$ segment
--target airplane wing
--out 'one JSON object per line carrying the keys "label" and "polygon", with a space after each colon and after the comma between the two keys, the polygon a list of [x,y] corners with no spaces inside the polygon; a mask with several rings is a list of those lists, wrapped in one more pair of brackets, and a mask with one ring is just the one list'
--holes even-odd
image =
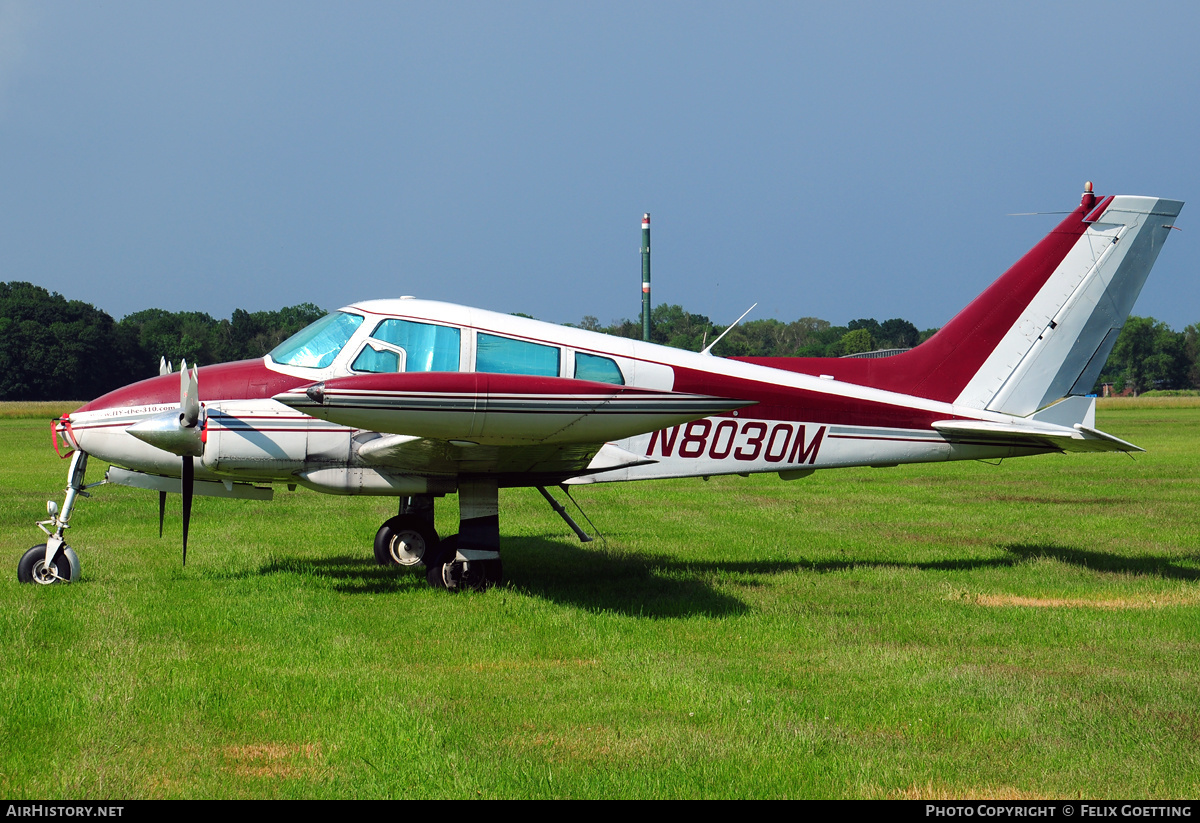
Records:
{"label": "airplane wing", "polygon": [[332,379],[276,395],[274,399],[308,415],[358,429],[482,445],[599,444],[752,405],[755,401],[641,388],[573,379],[507,374],[418,372],[412,373],[368,374]]}
{"label": "airplane wing", "polygon": [[415,474],[452,476],[461,473],[477,473],[551,476],[592,473],[655,462],[610,444],[553,444],[506,446],[483,445],[391,434],[380,436],[363,443],[358,450],[358,456],[368,464],[381,469]]}
{"label": "airplane wing", "polygon": [[428,373],[369,374],[331,379],[276,395],[274,399],[309,416],[381,435],[359,442],[358,457],[370,465],[393,472],[448,476],[466,473],[507,474],[529,476],[572,476],[653,462],[619,448],[609,442],[752,405],[751,401],[562,378],[510,374]]}

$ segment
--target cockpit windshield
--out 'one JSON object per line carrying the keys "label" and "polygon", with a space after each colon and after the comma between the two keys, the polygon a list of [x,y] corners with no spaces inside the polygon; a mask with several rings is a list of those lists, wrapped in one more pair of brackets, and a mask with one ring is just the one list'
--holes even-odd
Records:
{"label": "cockpit windshield", "polygon": [[330,365],[363,321],[362,316],[336,311],[311,324],[283,342],[268,354],[277,364],[311,368],[324,368]]}

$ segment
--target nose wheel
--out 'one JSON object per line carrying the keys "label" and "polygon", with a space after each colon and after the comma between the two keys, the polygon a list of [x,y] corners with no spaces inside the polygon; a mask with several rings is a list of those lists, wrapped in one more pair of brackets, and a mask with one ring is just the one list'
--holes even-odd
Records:
{"label": "nose wheel", "polygon": [[52,558],[47,561],[47,544],[40,544],[27,550],[18,563],[18,580],[22,583],[35,583],[43,585],[51,585],[61,583],[70,583],[80,578],[80,562],[76,553],[68,546],[62,545]]}

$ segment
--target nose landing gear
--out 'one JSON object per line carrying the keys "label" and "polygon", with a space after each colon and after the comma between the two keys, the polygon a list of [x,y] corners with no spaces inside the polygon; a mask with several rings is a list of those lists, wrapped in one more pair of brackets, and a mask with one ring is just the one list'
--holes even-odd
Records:
{"label": "nose landing gear", "polygon": [[71,461],[65,498],[61,513],[55,501],[48,502],[47,507],[50,518],[36,524],[47,536],[47,541],[31,548],[23,554],[18,564],[17,574],[19,582],[47,585],[74,582],[81,577],[79,556],[65,543],[65,531],[69,526],[70,515],[79,496],[88,496],[84,482],[88,455],[82,451],[75,451]]}

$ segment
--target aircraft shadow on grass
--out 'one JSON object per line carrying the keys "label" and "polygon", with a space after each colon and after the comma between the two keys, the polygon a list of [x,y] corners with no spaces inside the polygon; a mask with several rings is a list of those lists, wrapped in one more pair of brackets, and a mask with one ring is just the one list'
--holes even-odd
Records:
{"label": "aircraft shadow on grass", "polygon": [[[505,557],[505,572],[514,587],[529,594],[591,610],[657,618],[701,615],[724,616],[747,613],[751,608],[735,596],[718,591],[715,579],[733,575],[770,575],[784,573],[808,565],[794,562],[687,562],[663,555],[608,552],[603,546],[581,546],[543,537],[528,537],[510,540],[511,551]],[[407,570],[379,566],[355,554],[311,559],[276,557],[262,565],[256,574],[308,574],[333,580],[336,591],[352,594],[394,594],[426,585],[423,567]]]}
{"label": "aircraft shadow on grass", "polygon": [[1041,558],[1053,559],[1072,566],[1109,573],[1154,576],[1169,579],[1191,581],[1200,580],[1200,569],[1182,565],[1181,562],[1200,562],[1200,555],[1193,553],[1178,556],[1152,555],[1133,557],[1050,544],[1011,544],[999,546],[1008,556],[989,558],[919,562],[876,561],[872,560],[842,560],[807,564],[801,563],[795,566],[823,573],[871,566],[940,571],[950,571],[1012,567],[1024,562]]}
{"label": "aircraft shadow on grass", "polygon": [[1108,553],[1052,545],[1016,544],[1003,547],[1021,561],[1041,557],[1052,558],[1064,563],[1092,570],[1113,573],[1136,575],[1157,576],[1166,579],[1190,581],[1200,580],[1200,569],[1189,566],[1181,565],[1181,561],[1193,563],[1200,561],[1200,554],[1190,553],[1177,556],[1161,555],[1148,555],[1129,557]]}
{"label": "aircraft shadow on grass", "polygon": [[[1000,547],[1007,555],[984,559],[905,562],[848,559],[829,562],[793,561],[685,561],[665,555],[610,552],[603,547],[581,546],[541,537],[514,538],[507,560],[509,578],[519,591],[581,608],[652,618],[740,615],[752,608],[735,596],[718,590],[718,583],[735,577],[741,585],[757,585],[752,578],[804,571],[827,573],[865,567],[908,568],[932,572],[1011,567],[1038,558],[1048,558],[1081,568],[1117,574],[1149,575],[1178,580],[1200,580],[1200,570],[1180,564],[1200,559],[1197,555],[1128,557],[1049,544],[1011,544]],[[422,567],[410,571],[378,566],[356,554],[313,559],[275,558],[249,574],[305,574],[332,580],[336,591],[351,594],[396,594],[426,585]]]}

